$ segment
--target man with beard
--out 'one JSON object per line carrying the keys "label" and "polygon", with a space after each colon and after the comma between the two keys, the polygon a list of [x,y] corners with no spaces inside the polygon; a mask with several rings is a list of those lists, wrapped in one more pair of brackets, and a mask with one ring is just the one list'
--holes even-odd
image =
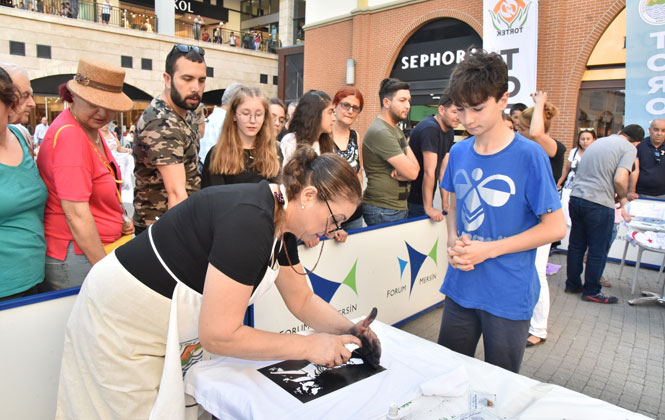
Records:
{"label": "man with beard", "polygon": [[410,108],[411,97],[408,84],[397,79],[389,78],[381,82],[379,93],[381,104],[381,111],[379,115],[372,123],[365,134],[362,145],[363,163],[368,181],[363,200],[363,215],[365,222],[368,226],[405,219],[407,215],[407,198],[409,194],[409,182],[417,178],[420,167],[417,160],[407,142],[403,132],[396,125],[407,118]]}
{"label": "man with beard", "polygon": [[[446,167],[445,157],[454,143],[454,130],[459,124],[457,113],[457,108],[453,105],[452,100],[447,93],[442,93],[440,97],[436,114],[425,118],[412,130],[408,147],[412,149],[421,168],[417,178],[411,184],[411,189],[408,199],[408,214],[409,218],[426,215],[436,222],[440,222],[445,218],[442,211],[433,207],[433,199],[436,188],[439,184]],[[448,211],[448,192],[441,188],[442,206],[444,212]]]}
{"label": "man with beard", "polygon": [[205,51],[199,47],[181,44],[176,44],[166,58],[166,70],[164,74],[165,88],[164,92],[153,100],[143,113],[136,125],[136,139],[134,143],[135,169],[136,182],[134,204],[134,222],[137,234],[143,231],[169,209],[186,199],[190,195],[200,189],[201,178],[198,164],[199,142],[199,132],[195,112],[200,102],[205,87],[206,75]]}

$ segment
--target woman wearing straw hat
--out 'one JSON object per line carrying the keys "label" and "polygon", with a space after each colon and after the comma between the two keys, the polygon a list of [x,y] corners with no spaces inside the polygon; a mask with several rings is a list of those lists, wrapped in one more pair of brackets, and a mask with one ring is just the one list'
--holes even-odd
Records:
{"label": "woman wearing straw hat", "polygon": [[81,285],[91,267],[106,255],[105,246],[111,245],[125,235],[131,235],[134,229],[130,220],[125,217],[120,197],[121,175],[113,155],[104,141],[100,129],[112,120],[116,112],[130,110],[134,104],[122,91],[125,71],[101,61],[80,60],[75,78],[60,86],[60,99],[72,105],[55,119],[44,137],[37,166],[49,192],[44,216],[45,234],[47,246],[46,269],[46,283],[55,290]]}

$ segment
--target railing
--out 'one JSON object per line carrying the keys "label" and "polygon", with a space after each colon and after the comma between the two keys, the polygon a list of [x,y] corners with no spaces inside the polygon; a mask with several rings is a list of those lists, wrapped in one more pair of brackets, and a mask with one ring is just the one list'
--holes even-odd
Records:
{"label": "railing", "polygon": [[[23,0],[19,2],[15,0],[16,6],[20,8],[19,4],[23,5],[23,9],[60,16],[67,18],[78,19],[109,25],[150,32],[156,32],[158,23],[155,14],[144,10],[121,8],[103,4],[98,2],[94,3],[83,1],[78,1],[78,7],[68,8],[62,0]],[[263,31],[234,31],[215,25],[203,26],[195,33],[193,24],[175,20],[175,36],[219,44],[224,44],[235,47],[272,53],[277,53],[281,45],[279,37]]]}
{"label": "railing", "polygon": [[[197,37],[194,31],[194,25],[186,22],[176,21],[175,28],[175,35],[184,38],[197,39],[201,41],[247,49],[273,53],[277,53],[281,45],[278,35],[274,37],[270,33],[261,31],[250,31],[246,32],[229,30],[215,25],[201,27],[200,32]],[[257,43],[256,37],[259,33],[259,38]]]}

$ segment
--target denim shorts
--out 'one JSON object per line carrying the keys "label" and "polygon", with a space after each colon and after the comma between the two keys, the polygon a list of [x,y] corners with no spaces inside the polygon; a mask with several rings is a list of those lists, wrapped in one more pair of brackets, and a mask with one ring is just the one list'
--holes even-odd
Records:
{"label": "denim shorts", "polygon": [[73,240],[67,248],[67,252],[64,262],[52,257],[46,256],[45,279],[47,286],[54,290],[59,290],[79,286],[81,286],[85,278],[92,266],[84,254],[79,255],[75,254]]}

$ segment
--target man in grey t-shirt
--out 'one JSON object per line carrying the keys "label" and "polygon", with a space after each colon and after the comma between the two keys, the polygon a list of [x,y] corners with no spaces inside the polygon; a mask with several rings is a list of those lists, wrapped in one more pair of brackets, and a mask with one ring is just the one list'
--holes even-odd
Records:
{"label": "man in grey t-shirt", "polygon": [[[578,165],[569,205],[570,216],[572,221],[568,247],[566,293],[582,293],[582,300],[600,303],[615,303],[619,300],[613,296],[607,296],[601,293],[600,279],[606,263],[608,249],[614,223],[615,205],[615,195],[622,208],[625,204],[629,177],[636,157],[636,149],[630,142],[644,133],[639,126],[628,125],[618,134],[596,140],[588,147]],[[588,254],[583,287],[581,281],[584,256],[588,248]]]}

